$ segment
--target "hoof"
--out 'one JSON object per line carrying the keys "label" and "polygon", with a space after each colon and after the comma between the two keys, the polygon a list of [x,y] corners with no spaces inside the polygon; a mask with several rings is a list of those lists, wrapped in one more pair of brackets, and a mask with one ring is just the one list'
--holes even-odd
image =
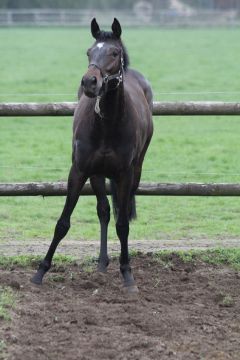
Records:
{"label": "hoof", "polygon": [[139,290],[137,286],[135,285],[131,285],[129,286],[124,286],[123,289],[125,293],[130,295],[134,294],[138,294],[139,292]]}
{"label": "hoof", "polygon": [[107,272],[107,268],[109,264],[109,259],[108,257],[106,258],[102,258],[104,259],[99,258],[98,261],[97,271],[102,273],[106,273]]}
{"label": "hoof", "polygon": [[98,272],[102,273],[106,273],[107,271],[107,266],[103,264],[98,264],[97,269]]}
{"label": "hoof", "polygon": [[30,280],[32,283],[38,285],[42,285],[42,276],[40,274],[36,273]]}

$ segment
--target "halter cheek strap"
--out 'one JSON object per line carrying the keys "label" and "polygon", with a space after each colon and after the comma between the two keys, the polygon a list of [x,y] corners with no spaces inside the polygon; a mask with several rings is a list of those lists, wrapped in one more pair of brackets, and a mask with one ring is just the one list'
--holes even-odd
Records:
{"label": "halter cheek strap", "polygon": [[123,80],[124,63],[123,55],[121,53],[121,61],[120,68],[118,72],[118,73],[111,75],[106,74],[103,78],[103,82],[106,84],[113,80],[117,80],[118,82],[115,88],[114,88],[110,90],[115,90],[120,84]]}

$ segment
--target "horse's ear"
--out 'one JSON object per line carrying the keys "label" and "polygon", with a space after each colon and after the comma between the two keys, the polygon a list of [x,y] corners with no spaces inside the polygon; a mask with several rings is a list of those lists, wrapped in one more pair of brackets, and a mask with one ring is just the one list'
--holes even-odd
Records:
{"label": "horse's ear", "polygon": [[112,25],[112,30],[114,35],[118,38],[120,38],[122,31],[121,26],[119,22],[115,17]]}
{"label": "horse's ear", "polygon": [[100,29],[98,24],[96,20],[96,18],[93,18],[92,22],[91,23],[91,30],[92,36],[96,39],[97,39],[100,33]]}

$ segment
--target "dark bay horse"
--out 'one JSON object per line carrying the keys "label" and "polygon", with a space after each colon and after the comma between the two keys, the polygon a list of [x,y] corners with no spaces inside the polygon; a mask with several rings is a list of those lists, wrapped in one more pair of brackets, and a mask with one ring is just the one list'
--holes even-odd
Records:
{"label": "dark bay horse", "polygon": [[91,24],[91,33],[96,40],[93,45],[87,52],[89,63],[87,73],[83,76],[79,92],[79,101],[74,115],[72,164],[69,175],[66,202],[62,213],[56,225],[53,239],[49,249],[32,280],[36,284],[41,284],[44,274],[50,269],[53,256],[60,241],[67,233],[70,227],[70,218],[85,183],[89,177],[94,192],[97,198],[97,211],[101,228],[101,240],[98,270],[104,272],[107,268],[109,261],[107,251],[107,231],[110,218],[110,208],[105,189],[105,178],[109,178],[111,183],[113,204],[116,221],[116,231],[121,243],[120,268],[124,285],[129,293],[137,290],[129,263],[128,244],[129,222],[136,214],[134,195],[139,185],[144,157],[153,133],[152,114],[152,93],[150,85],[140,73],[128,68],[129,62],[127,51],[121,40],[121,26],[117,19],[114,19],[111,32],[102,31],[94,18]]}

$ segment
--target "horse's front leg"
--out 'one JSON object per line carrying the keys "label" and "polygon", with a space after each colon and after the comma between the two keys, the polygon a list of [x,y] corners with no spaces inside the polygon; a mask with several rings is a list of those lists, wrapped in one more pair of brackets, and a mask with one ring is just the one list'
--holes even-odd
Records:
{"label": "horse's front leg", "polygon": [[128,246],[129,224],[129,211],[131,194],[133,182],[133,171],[132,170],[126,175],[125,173],[117,183],[117,194],[119,210],[118,216],[116,224],[116,231],[120,241],[121,246],[120,263],[120,269],[123,279],[123,284],[128,293],[133,293],[138,292],[138,288],[135,284],[135,281],[131,270],[129,257]]}
{"label": "horse's front leg", "polygon": [[48,251],[44,259],[40,264],[38,269],[36,273],[31,280],[34,283],[40,285],[42,282],[43,277],[48,270],[50,269],[53,256],[57,247],[59,243],[67,233],[70,228],[70,218],[73,211],[77,202],[82,188],[86,182],[87,178],[84,174],[78,171],[74,164],[72,166],[69,175],[68,182],[67,195],[65,205],[62,213],[56,225],[53,239],[50,246]]}

